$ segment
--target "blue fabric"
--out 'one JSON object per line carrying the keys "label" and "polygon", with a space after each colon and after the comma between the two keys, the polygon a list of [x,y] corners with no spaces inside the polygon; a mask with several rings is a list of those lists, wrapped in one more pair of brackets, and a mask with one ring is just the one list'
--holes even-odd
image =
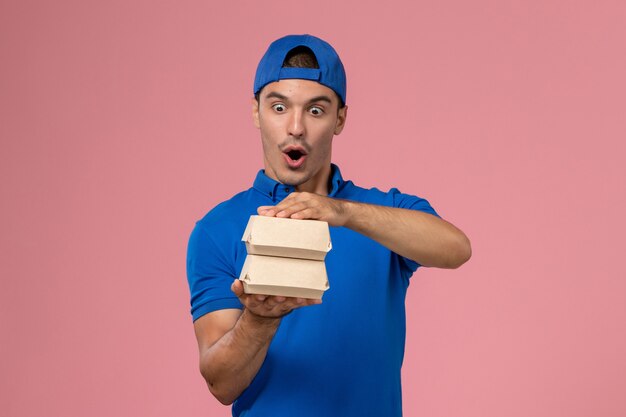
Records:
{"label": "blue fabric", "polygon": [[[298,309],[283,319],[270,347],[265,361],[256,377],[233,405],[233,416],[260,417],[380,416],[397,417],[402,415],[400,374],[405,344],[405,297],[410,277],[419,265],[390,251],[371,239],[346,228],[330,227],[333,248],[325,258],[330,288],[324,295],[322,304]],[[239,301],[230,290],[231,281],[239,276],[246,254],[245,244],[240,240],[250,215],[255,214],[258,206],[276,204],[294,190],[269,178],[261,171],[250,189],[217,206],[196,224],[189,242],[187,267],[191,296],[191,311],[194,320],[211,311],[226,308],[241,308]],[[401,193],[395,188],[388,192],[358,187],[350,181],[344,181],[338,168],[333,164],[331,197],[388,206],[418,210],[437,215],[427,200]]]}

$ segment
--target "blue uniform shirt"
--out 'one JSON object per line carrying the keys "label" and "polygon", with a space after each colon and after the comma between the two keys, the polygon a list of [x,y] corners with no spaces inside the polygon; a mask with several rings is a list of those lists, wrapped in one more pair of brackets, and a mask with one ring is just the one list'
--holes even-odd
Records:
{"label": "blue uniform shirt", "polygon": [[[233,405],[233,416],[262,417],[354,416],[397,417],[402,415],[400,374],[405,342],[405,296],[410,277],[419,265],[392,252],[372,239],[343,227],[330,227],[333,248],[325,258],[330,288],[324,295],[322,304],[298,309],[283,318],[262,366],[255,378]],[[256,214],[257,206],[277,204],[293,191],[295,187],[278,183],[259,171],[253,187],[218,205],[197,223],[191,235],[188,249],[187,272],[191,295],[191,312],[194,320],[214,310],[243,307],[230,289],[233,280],[239,276],[246,256],[246,248],[241,239],[250,215]],[[350,181],[344,181],[337,166],[333,164],[329,197],[422,211],[437,215],[427,200],[401,193],[395,188],[388,192],[358,187]]]}

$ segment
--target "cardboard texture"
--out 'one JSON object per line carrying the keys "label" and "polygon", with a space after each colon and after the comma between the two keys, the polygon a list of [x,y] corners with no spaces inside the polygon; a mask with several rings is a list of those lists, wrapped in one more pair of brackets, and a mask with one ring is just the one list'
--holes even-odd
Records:
{"label": "cardboard texture", "polygon": [[242,237],[248,253],[239,278],[244,284],[244,293],[320,299],[329,286],[324,259],[331,247],[329,228],[327,223],[322,221],[287,219],[252,215]]}
{"label": "cardboard texture", "polygon": [[281,218],[254,215],[250,217],[242,239],[246,242],[247,253],[249,254],[323,260],[332,247],[330,239],[328,224],[322,221]]}
{"label": "cardboard texture", "polygon": [[245,293],[288,296],[320,299],[323,293],[328,287],[328,283],[325,265],[324,261],[268,256],[249,254],[245,261],[241,275]]}

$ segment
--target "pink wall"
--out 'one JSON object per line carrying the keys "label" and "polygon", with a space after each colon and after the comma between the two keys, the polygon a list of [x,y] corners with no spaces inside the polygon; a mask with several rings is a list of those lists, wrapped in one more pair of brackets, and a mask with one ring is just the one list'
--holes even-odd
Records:
{"label": "pink wall", "polygon": [[464,229],[473,241],[474,257],[460,271],[422,270],[413,278],[408,301],[408,338],[404,370],[405,415],[435,417],[626,416],[626,269],[623,262],[626,202],[626,53],[626,8],[623,1],[391,1],[383,2],[319,0],[300,5],[277,2],[118,1],[3,1],[0,7],[0,251],[0,415],[16,417],[64,416],[227,416],[230,412],[210,396],[199,375],[184,269],[187,238],[195,220],[217,203],[250,184],[261,163],[258,135],[249,118],[253,70],[269,40],[288,33],[312,32],[332,42],[343,57],[348,73],[349,122],[337,140],[334,157],[346,176],[366,186],[395,187],[427,197],[443,215]]}

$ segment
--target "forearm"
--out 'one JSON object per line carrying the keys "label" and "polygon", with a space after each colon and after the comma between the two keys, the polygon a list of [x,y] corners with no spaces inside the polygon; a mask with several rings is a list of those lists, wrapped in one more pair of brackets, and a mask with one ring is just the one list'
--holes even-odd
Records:
{"label": "forearm", "polygon": [[280,323],[280,318],[263,318],[255,315],[244,309],[235,326],[211,346],[202,352],[200,362],[201,372],[205,379],[210,390],[219,401],[225,404],[230,404],[246,389],[259,370],[264,360],[271,341]]}
{"label": "forearm", "polygon": [[422,265],[444,268],[456,268],[468,260],[471,255],[470,242],[463,232],[448,222],[430,214],[414,210],[387,207],[331,198],[307,192],[298,192],[291,194],[276,206],[260,206],[257,211],[262,215],[299,219],[312,219],[326,221],[332,226],[344,226],[370,237],[393,251]]}
{"label": "forearm", "polygon": [[469,240],[463,232],[448,222],[430,214],[414,210],[387,207],[348,201],[344,201],[344,207],[346,211],[346,221],[345,226],[375,240],[398,254],[415,261],[423,265],[444,268],[456,268],[468,260],[471,255],[471,248]]}

